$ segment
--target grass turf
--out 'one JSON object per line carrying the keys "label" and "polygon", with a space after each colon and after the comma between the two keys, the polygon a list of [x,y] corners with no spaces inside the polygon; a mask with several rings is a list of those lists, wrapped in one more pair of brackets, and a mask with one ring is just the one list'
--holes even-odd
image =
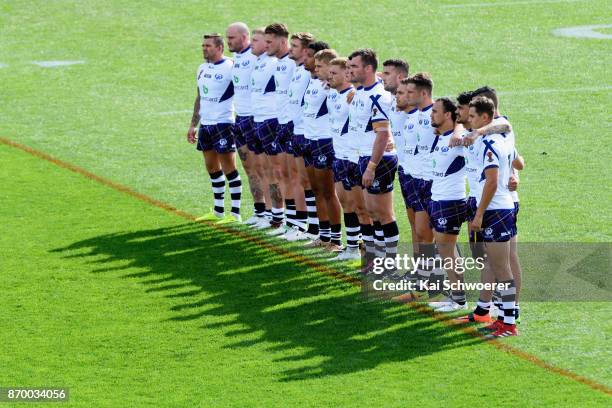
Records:
{"label": "grass turf", "polygon": [[[201,2],[139,4],[125,1],[15,2],[0,4],[2,108],[1,134],[53,154],[195,214],[210,207],[209,181],[201,168],[201,158],[183,141],[194,92],[193,76],[200,59],[199,42],[202,31],[221,31],[232,20],[245,20],[251,27],[277,19],[287,22],[292,31],[311,30],[344,54],[358,46],[373,46],[383,57],[405,56],[411,63],[411,71],[426,70],[433,72],[437,95],[452,94],[487,83],[501,90],[502,111],[510,116],[517,130],[519,149],[528,162],[522,180],[521,240],[530,241],[608,242],[611,236],[607,163],[605,136],[611,132],[604,107],[610,106],[609,45],[605,40],[586,40],[552,37],[549,31],[560,27],[604,23],[611,5],[604,1],[569,2],[450,8],[451,2],[386,2],[382,5],[357,2],[338,23],[336,4],[323,1],[279,9],[274,2],[247,3],[230,1],[202,6]],[[91,258],[68,258],[46,251],[98,237],[98,258],[111,257],[101,268],[126,267],[127,274],[154,269],[159,276],[173,278],[173,267],[181,274],[195,274],[184,253],[200,254],[208,264],[224,246],[247,252],[250,247],[230,240],[219,247],[183,247],[168,237],[184,234],[188,240],[210,242],[209,233],[141,208],[115,213],[113,196],[69,196],[72,180],[63,182],[47,177],[45,167],[26,159],[11,167],[12,155],[3,147],[3,219],[11,219],[2,240],[2,274],[19,290],[2,298],[11,311],[7,316],[19,316],[19,306],[33,311],[25,316],[55,327],[70,319],[70,305],[89,303],[96,318],[77,322],[70,331],[74,337],[94,326],[106,335],[108,354],[99,382],[108,385],[123,365],[125,341],[134,354],[143,353],[143,344],[129,336],[127,317],[118,323],[106,320],[120,315],[125,305],[115,301],[118,294],[145,305],[134,305],[128,319],[144,319],[155,306],[146,302],[182,291],[179,287],[142,293],[140,280],[121,279],[105,298],[93,288],[56,301],[57,314],[34,315],[57,294],[49,288],[64,268],[87,273]],[[350,384],[350,390],[326,396],[337,405],[370,400],[377,394],[370,388],[352,387],[370,376],[369,371],[342,369],[343,364],[369,370],[392,359],[382,345],[397,341],[391,351],[405,354],[405,344],[422,341],[412,326],[397,337],[369,322],[380,334],[367,346],[380,351],[355,353],[380,356],[361,366],[348,357],[331,360],[319,350],[352,334],[317,338],[311,371],[297,356],[294,365],[274,360],[308,351],[309,343],[288,343],[285,350],[268,349],[244,334],[254,345],[232,355],[223,340],[207,351],[228,358],[226,372],[212,366],[222,378],[247,366],[270,365],[252,391],[236,390],[236,401],[280,402],[280,390],[290,401],[308,401],[308,396],[277,387],[298,378],[337,377],[338,383],[308,383],[316,390]],[[507,339],[520,348],[608,385],[612,384],[609,372],[609,304],[535,303],[522,308],[528,319],[523,338]],[[49,351],[69,335],[52,342],[23,321],[13,331],[34,334],[9,344],[22,354],[9,367],[27,366],[12,378],[20,384],[46,380],[63,360],[53,351],[33,361],[31,354],[41,348]],[[253,265],[270,263],[265,272],[244,264],[216,265],[229,271],[216,279],[217,290],[234,294],[232,271],[248,282],[263,272],[272,280],[250,296],[269,298],[272,305],[285,303],[266,288],[297,266],[256,251],[248,252]],[[62,363],[78,391],[76,397],[103,406],[103,385],[81,385],[97,368],[77,359]],[[317,321],[328,329],[334,308],[325,303],[325,294],[313,289],[305,298],[319,299],[306,304],[320,311]],[[408,376],[401,365],[379,373],[380,383],[404,385]],[[209,403],[221,403],[223,386],[232,389],[225,379],[207,379],[200,383],[211,391]],[[436,356],[454,362],[439,344],[423,364],[420,356],[403,359],[419,366],[442,365]],[[299,314],[273,332],[276,340],[286,331],[302,330],[309,317]],[[142,376],[124,377],[132,387],[156,375],[146,355],[140,363]],[[84,64],[51,69],[34,66],[30,61],[85,60]],[[152,244],[179,246],[172,263],[148,264],[165,252]],[[151,242],[134,247],[129,245],[130,233],[108,236],[119,231],[144,232]],[[431,321],[401,312],[398,321],[431,326]],[[196,323],[199,302],[212,309],[195,286],[192,300]],[[240,309],[239,304],[220,309],[219,320],[228,320]],[[461,359],[463,375],[453,380],[457,385],[476,370]],[[180,362],[164,354],[157,372],[161,373],[165,362],[179,370]],[[39,187],[30,189],[13,179],[20,172],[33,176],[22,181]],[[164,402],[182,405],[178,389]],[[403,241],[409,233],[405,217],[399,217]],[[149,324],[177,316],[150,316]],[[32,222],[29,207],[42,206]],[[98,351],[102,340],[82,349]],[[178,331],[164,339],[169,342],[181,337]],[[317,285],[331,285],[327,278],[317,278]],[[148,390],[141,388],[142,398],[153,398]],[[192,345],[196,338],[185,338],[184,348]],[[481,363],[489,357],[477,348]],[[264,390],[278,396],[266,401]],[[300,285],[323,290],[296,278]],[[38,280],[46,289],[27,285]],[[58,200],[49,206],[49,194]]]}
{"label": "grass turf", "polygon": [[[177,217],[23,153],[0,146],[3,185],[7,187],[1,203],[4,232],[0,242],[7,256],[2,259],[1,270],[15,272],[4,276],[2,328],[1,384],[65,386],[71,388],[70,406],[266,406],[290,403],[297,406],[374,404],[402,407],[407,400],[427,407],[448,403],[464,407],[481,400],[500,404],[605,406],[608,397],[587,387],[536,367],[398,304],[364,301],[358,288],[334,280],[241,240],[201,225],[186,223]],[[508,383],[502,372],[513,371],[515,395],[500,392]],[[471,377],[479,379],[476,387],[465,386]],[[52,193],[45,190],[48,185],[57,186]]]}

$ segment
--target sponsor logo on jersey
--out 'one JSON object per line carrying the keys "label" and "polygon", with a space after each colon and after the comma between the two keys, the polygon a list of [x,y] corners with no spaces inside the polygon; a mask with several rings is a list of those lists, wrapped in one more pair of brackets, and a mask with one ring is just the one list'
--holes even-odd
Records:
{"label": "sponsor logo on jersey", "polygon": [[235,75],[234,77],[233,75],[233,82],[236,84],[240,83],[239,82],[239,77]]}
{"label": "sponsor logo on jersey", "polygon": [[484,234],[489,237],[491,236],[493,232],[492,228],[487,228],[484,230]]}
{"label": "sponsor logo on jersey", "polygon": [[487,151],[488,162],[493,162],[493,157],[492,159],[493,154],[490,150],[488,153]]}
{"label": "sponsor logo on jersey", "polygon": [[443,217],[444,218],[439,218],[437,221],[438,225],[441,226],[445,226],[447,223],[447,219]]}
{"label": "sponsor logo on jersey", "polygon": [[375,179],[372,183],[372,187],[375,188],[379,188],[380,183],[379,180]]}
{"label": "sponsor logo on jersey", "polygon": [[219,141],[220,146],[224,147],[225,146],[227,145],[227,140],[225,138],[221,138]]}
{"label": "sponsor logo on jersey", "polygon": [[207,85],[203,85],[203,89],[202,90],[203,94],[208,94],[209,91],[207,87],[205,86]]}
{"label": "sponsor logo on jersey", "polygon": [[247,67],[250,63],[250,61],[248,60],[244,61],[241,64],[242,67]]}
{"label": "sponsor logo on jersey", "polygon": [[223,79],[223,75],[219,73],[215,75],[215,80],[220,81]]}

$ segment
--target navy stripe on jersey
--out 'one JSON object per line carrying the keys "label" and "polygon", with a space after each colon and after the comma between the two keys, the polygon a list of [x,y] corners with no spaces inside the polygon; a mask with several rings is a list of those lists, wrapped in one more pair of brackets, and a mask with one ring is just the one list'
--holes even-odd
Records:
{"label": "navy stripe on jersey", "polygon": [[324,100],[316,116],[316,118],[318,118],[328,114],[328,111],[327,104]]}
{"label": "navy stripe on jersey", "polygon": [[436,135],[433,144],[432,142],[432,146],[430,150],[430,153],[433,153],[435,149],[435,147],[436,147],[439,140],[439,135]]}
{"label": "navy stripe on jersey", "polygon": [[219,100],[219,103],[229,99],[234,96],[234,90],[233,81],[230,81],[226,90]]}
{"label": "navy stripe on jersey", "polygon": [[483,152],[483,161],[486,154],[489,150],[490,151],[496,156],[498,160],[500,159],[499,156],[495,150],[492,146],[495,142],[494,140],[483,140],[483,142],[485,146],[485,148]]}
{"label": "navy stripe on jersey", "polygon": [[372,131],[373,130],[372,121],[370,120],[367,125],[365,131],[366,132]]}
{"label": "navy stripe on jersey", "polygon": [[348,133],[349,121],[348,116],[346,120],[346,121],[341,131],[341,135]]}
{"label": "navy stripe on jersey", "polygon": [[459,171],[465,167],[465,160],[464,156],[457,156],[450,165],[447,170],[444,176],[448,176],[458,172]]}
{"label": "navy stripe on jersey", "polygon": [[[370,99],[371,99],[373,103],[385,117],[386,118],[388,119],[388,116],[384,111],[378,102],[378,100],[382,95],[378,94],[380,95],[373,96],[375,95],[370,95]],[[378,119],[380,120],[376,120],[374,121],[379,121],[383,119]]]}
{"label": "navy stripe on jersey", "polygon": [[276,87],[275,80],[274,76],[272,75],[264,91],[264,93],[274,92],[276,91]]}

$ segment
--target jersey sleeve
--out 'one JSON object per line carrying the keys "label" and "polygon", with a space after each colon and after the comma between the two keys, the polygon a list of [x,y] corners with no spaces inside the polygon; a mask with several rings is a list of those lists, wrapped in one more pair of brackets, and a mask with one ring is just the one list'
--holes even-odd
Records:
{"label": "jersey sleeve", "polygon": [[370,98],[372,102],[371,119],[372,123],[383,121],[388,121],[389,117],[388,115],[391,110],[392,100],[392,96],[388,93],[383,93],[381,94],[371,95]]}
{"label": "jersey sleeve", "polygon": [[483,170],[490,168],[500,168],[500,155],[498,150],[495,146],[497,141],[488,139],[490,140],[482,140],[483,148],[482,150]]}

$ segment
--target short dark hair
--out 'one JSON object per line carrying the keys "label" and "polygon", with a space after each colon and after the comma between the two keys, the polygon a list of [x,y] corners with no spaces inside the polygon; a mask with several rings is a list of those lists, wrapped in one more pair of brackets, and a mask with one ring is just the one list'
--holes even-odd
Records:
{"label": "short dark hair", "polygon": [[441,102],[442,105],[445,113],[451,113],[451,117],[453,122],[455,122],[457,118],[456,108],[457,110],[457,108],[454,102],[449,98],[445,97],[437,98],[435,102]]}
{"label": "short dark hair", "polygon": [[398,71],[403,74],[407,76],[409,72],[409,66],[408,62],[402,59],[389,59],[383,62],[383,67],[392,66]]}
{"label": "short dark hair", "polygon": [[407,79],[406,84],[410,84],[410,83],[414,84],[417,89],[421,90],[423,89],[427,91],[430,96],[433,90],[433,81],[430,74],[425,72],[421,72],[423,73],[418,73],[408,78]]}
{"label": "short dark hair", "polygon": [[376,71],[378,67],[378,62],[376,53],[373,49],[365,48],[356,50],[349,55],[348,59],[351,60],[356,57],[361,57],[361,61],[365,66],[369,65],[372,66],[374,71]]}
{"label": "short dark hair", "polygon": [[330,49],[330,47],[326,42],[322,41],[314,41],[308,45],[308,48],[312,50],[316,53],[319,51],[326,49]]}
{"label": "short dark hair", "polygon": [[224,46],[224,40],[222,36],[218,33],[207,33],[209,34],[204,34],[203,38],[206,40],[207,39],[213,39],[215,46]]}
{"label": "short dark hair", "polygon": [[289,33],[288,29],[286,25],[282,23],[273,23],[265,27],[264,32],[266,34],[272,34],[276,36],[287,38],[289,37]]}
{"label": "short dark hair", "polygon": [[491,119],[494,114],[495,109],[494,102],[489,98],[485,96],[476,96],[469,104],[470,108],[474,108],[476,112],[480,115],[484,113],[488,114]]}
{"label": "short dark hair", "polygon": [[311,33],[305,32],[299,32],[291,35],[290,39],[298,39],[303,47],[308,47],[311,43],[315,41],[315,37]]}
{"label": "short dark hair", "polygon": [[473,98],[473,93],[470,91],[466,91],[461,93],[457,96],[457,103],[460,105],[469,105],[470,102]]}
{"label": "short dark hair", "polygon": [[494,106],[496,110],[498,106],[498,100],[497,96],[496,91],[495,89],[488,86],[484,86],[477,89],[472,92],[473,96],[473,97],[480,96],[484,96],[492,100]]}

